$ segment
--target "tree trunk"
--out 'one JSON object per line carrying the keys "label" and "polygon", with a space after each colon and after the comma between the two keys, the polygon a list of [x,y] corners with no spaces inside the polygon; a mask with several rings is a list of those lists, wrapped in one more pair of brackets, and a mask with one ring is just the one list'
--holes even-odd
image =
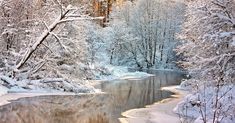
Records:
{"label": "tree trunk", "polygon": [[32,46],[28,48],[22,59],[20,61],[16,66],[16,69],[20,69],[27,61],[36,50],[41,43],[42,45],[42,42],[50,35],[50,31],[51,33],[61,21],[68,13],[70,11],[68,10],[66,11],[59,17],[49,26],[47,30],[45,30],[37,40]]}

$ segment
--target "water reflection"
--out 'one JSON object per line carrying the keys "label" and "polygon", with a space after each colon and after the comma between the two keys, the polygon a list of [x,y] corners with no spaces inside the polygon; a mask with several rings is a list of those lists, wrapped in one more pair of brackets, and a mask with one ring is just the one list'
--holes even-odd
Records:
{"label": "water reflection", "polygon": [[101,84],[99,88],[100,88],[104,91],[109,93],[114,98],[112,102],[113,106],[112,110],[114,117],[120,117],[120,113],[127,110],[137,108],[141,108],[145,106],[169,97],[173,93],[166,91],[159,90],[161,89],[161,87],[172,85],[178,85],[184,76],[182,73],[171,72],[163,71],[147,71],[150,73],[156,75],[145,78],[139,79],[115,80],[111,82],[107,81]]}
{"label": "water reflection", "polygon": [[98,87],[108,94],[75,95],[53,96],[42,96],[30,98],[24,98],[14,101],[10,104],[0,107],[0,123],[117,123],[120,116],[121,112],[131,109],[136,108],[140,108],[158,101],[168,97],[172,94],[166,91],[161,91],[160,88],[164,86],[179,84],[180,81],[183,77],[181,73],[172,72],[156,71],[149,71],[157,76],[155,76],[139,79],[119,80],[107,81],[103,83]]}
{"label": "water reflection", "polygon": [[108,98],[110,99],[108,94],[100,94],[98,95],[70,95],[61,96],[63,95],[57,96],[42,96],[30,98],[24,98],[14,101],[7,105],[0,107],[0,123],[108,123],[110,115],[108,116],[110,111],[107,111],[111,108],[107,107]]}

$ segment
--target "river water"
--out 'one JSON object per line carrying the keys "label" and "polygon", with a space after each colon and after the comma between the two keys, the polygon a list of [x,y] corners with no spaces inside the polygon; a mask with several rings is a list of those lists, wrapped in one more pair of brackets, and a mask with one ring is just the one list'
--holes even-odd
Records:
{"label": "river water", "polygon": [[145,78],[131,79],[122,79],[109,81],[105,81],[100,84],[95,88],[99,88],[106,93],[96,94],[70,95],[64,95],[42,96],[26,98],[22,98],[17,100],[11,101],[11,103],[0,107],[0,123],[119,123],[118,118],[122,117],[121,113],[127,110],[137,108],[142,108],[153,103],[169,97],[173,93],[169,92],[160,90],[160,88],[166,86],[179,84],[184,77],[182,73],[170,71],[148,71],[156,76],[150,76]]}

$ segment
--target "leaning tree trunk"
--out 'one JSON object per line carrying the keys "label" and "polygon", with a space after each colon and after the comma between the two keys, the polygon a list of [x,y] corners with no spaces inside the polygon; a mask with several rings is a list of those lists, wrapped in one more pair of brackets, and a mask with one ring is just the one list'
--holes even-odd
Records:
{"label": "leaning tree trunk", "polygon": [[60,24],[62,19],[68,14],[69,10],[68,8],[63,14],[54,21],[54,23],[53,23],[48,27],[47,27],[48,29],[44,31],[34,44],[30,47],[29,47],[21,60],[16,66],[16,69],[20,69],[26,62],[35,51],[38,47],[50,34],[56,27],[59,23]]}

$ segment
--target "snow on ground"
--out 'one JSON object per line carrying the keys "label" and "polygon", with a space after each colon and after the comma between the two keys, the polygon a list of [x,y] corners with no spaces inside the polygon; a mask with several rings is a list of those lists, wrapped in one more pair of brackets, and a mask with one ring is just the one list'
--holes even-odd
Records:
{"label": "snow on ground", "polygon": [[8,88],[4,87],[5,86],[0,85],[0,96],[1,96],[8,93]]}
{"label": "snow on ground", "polygon": [[10,93],[0,96],[0,106],[5,105],[9,103],[13,100],[16,100],[20,98],[31,97],[39,96],[52,95],[75,95],[75,93],[62,92],[52,93],[42,93],[40,92],[36,93],[32,93],[26,92],[28,93]]}
{"label": "snow on ground", "polygon": [[182,101],[175,107],[174,111],[182,117],[187,118],[195,119],[194,123],[203,123],[202,117],[202,113],[204,118],[206,116],[207,123],[212,123],[215,109],[219,112],[219,116],[217,121],[221,123],[235,123],[235,94],[235,90],[234,85],[221,86],[218,98],[218,108],[214,108],[215,106],[216,92],[216,88],[214,87],[206,87],[205,89],[201,89],[198,91],[193,93],[186,96],[183,101]]}
{"label": "snow on ground", "polygon": [[106,68],[105,69],[108,71],[109,75],[98,75],[99,77],[99,79],[104,80],[120,79],[124,79],[137,78],[141,78],[145,77],[150,76],[152,75],[144,72],[135,71],[137,72],[129,72],[127,67],[121,66],[116,66],[108,65],[104,67]]}
{"label": "snow on ground", "polygon": [[[6,76],[2,75],[0,75],[0,96],[7,93],[52,93],[65,92],[86,93],[91,93],[98,92],[100,91],[96,89],[90,84],[92,83],[88,80],[81,80],[82,82],[81,83],[77,82],[75,82],[61,78],[45,78],[38,80],[30,80],[26,79],[22,80],[16,80]],[[94,73],[96,77],[97,78],[102,81],[103,80],[123,79],[140,78],[141,78],[149,76],[151,75],[143,72],[128,72],[128,68],[127,67],[119,66],[105,65],[107,66],[103,66],[102,71],[103,69],[102,73],[95,71]]]}
{"label": "snow on ground", "polygon": [[[7,93],[50,93],[65,92],[84,93],[89,93],[96,92],[96,91],[93,86],[85,85],[80,83],[72,82],[74,81],[69,81],[65,79],[59,78],[46,78],[38,80],[31,80],[27,79],[21,80],[16,80],[6,76],[2,75],[0,75],[0,93],[3,93],[1,95]],[[6,89],[1,89],[4,88]]]}
{"label": "snow on ground", "polygon": [[123,123],[164,123],[181,123],[181,122],[178,116],[173,112],[173,108],[180,102],[187,93],[187,91],[180,90],[179,91],[178,86],[170,86],[168,87],[164,87],[160,89],[163,90],[170,91],[174,93],[175,93],[172,97],[162,100],[152,105],[149,105],[144,108],[136,109],[132,109],[122,113],[122,116],[126,117],[124,118],[119,118],[120,122]]}

